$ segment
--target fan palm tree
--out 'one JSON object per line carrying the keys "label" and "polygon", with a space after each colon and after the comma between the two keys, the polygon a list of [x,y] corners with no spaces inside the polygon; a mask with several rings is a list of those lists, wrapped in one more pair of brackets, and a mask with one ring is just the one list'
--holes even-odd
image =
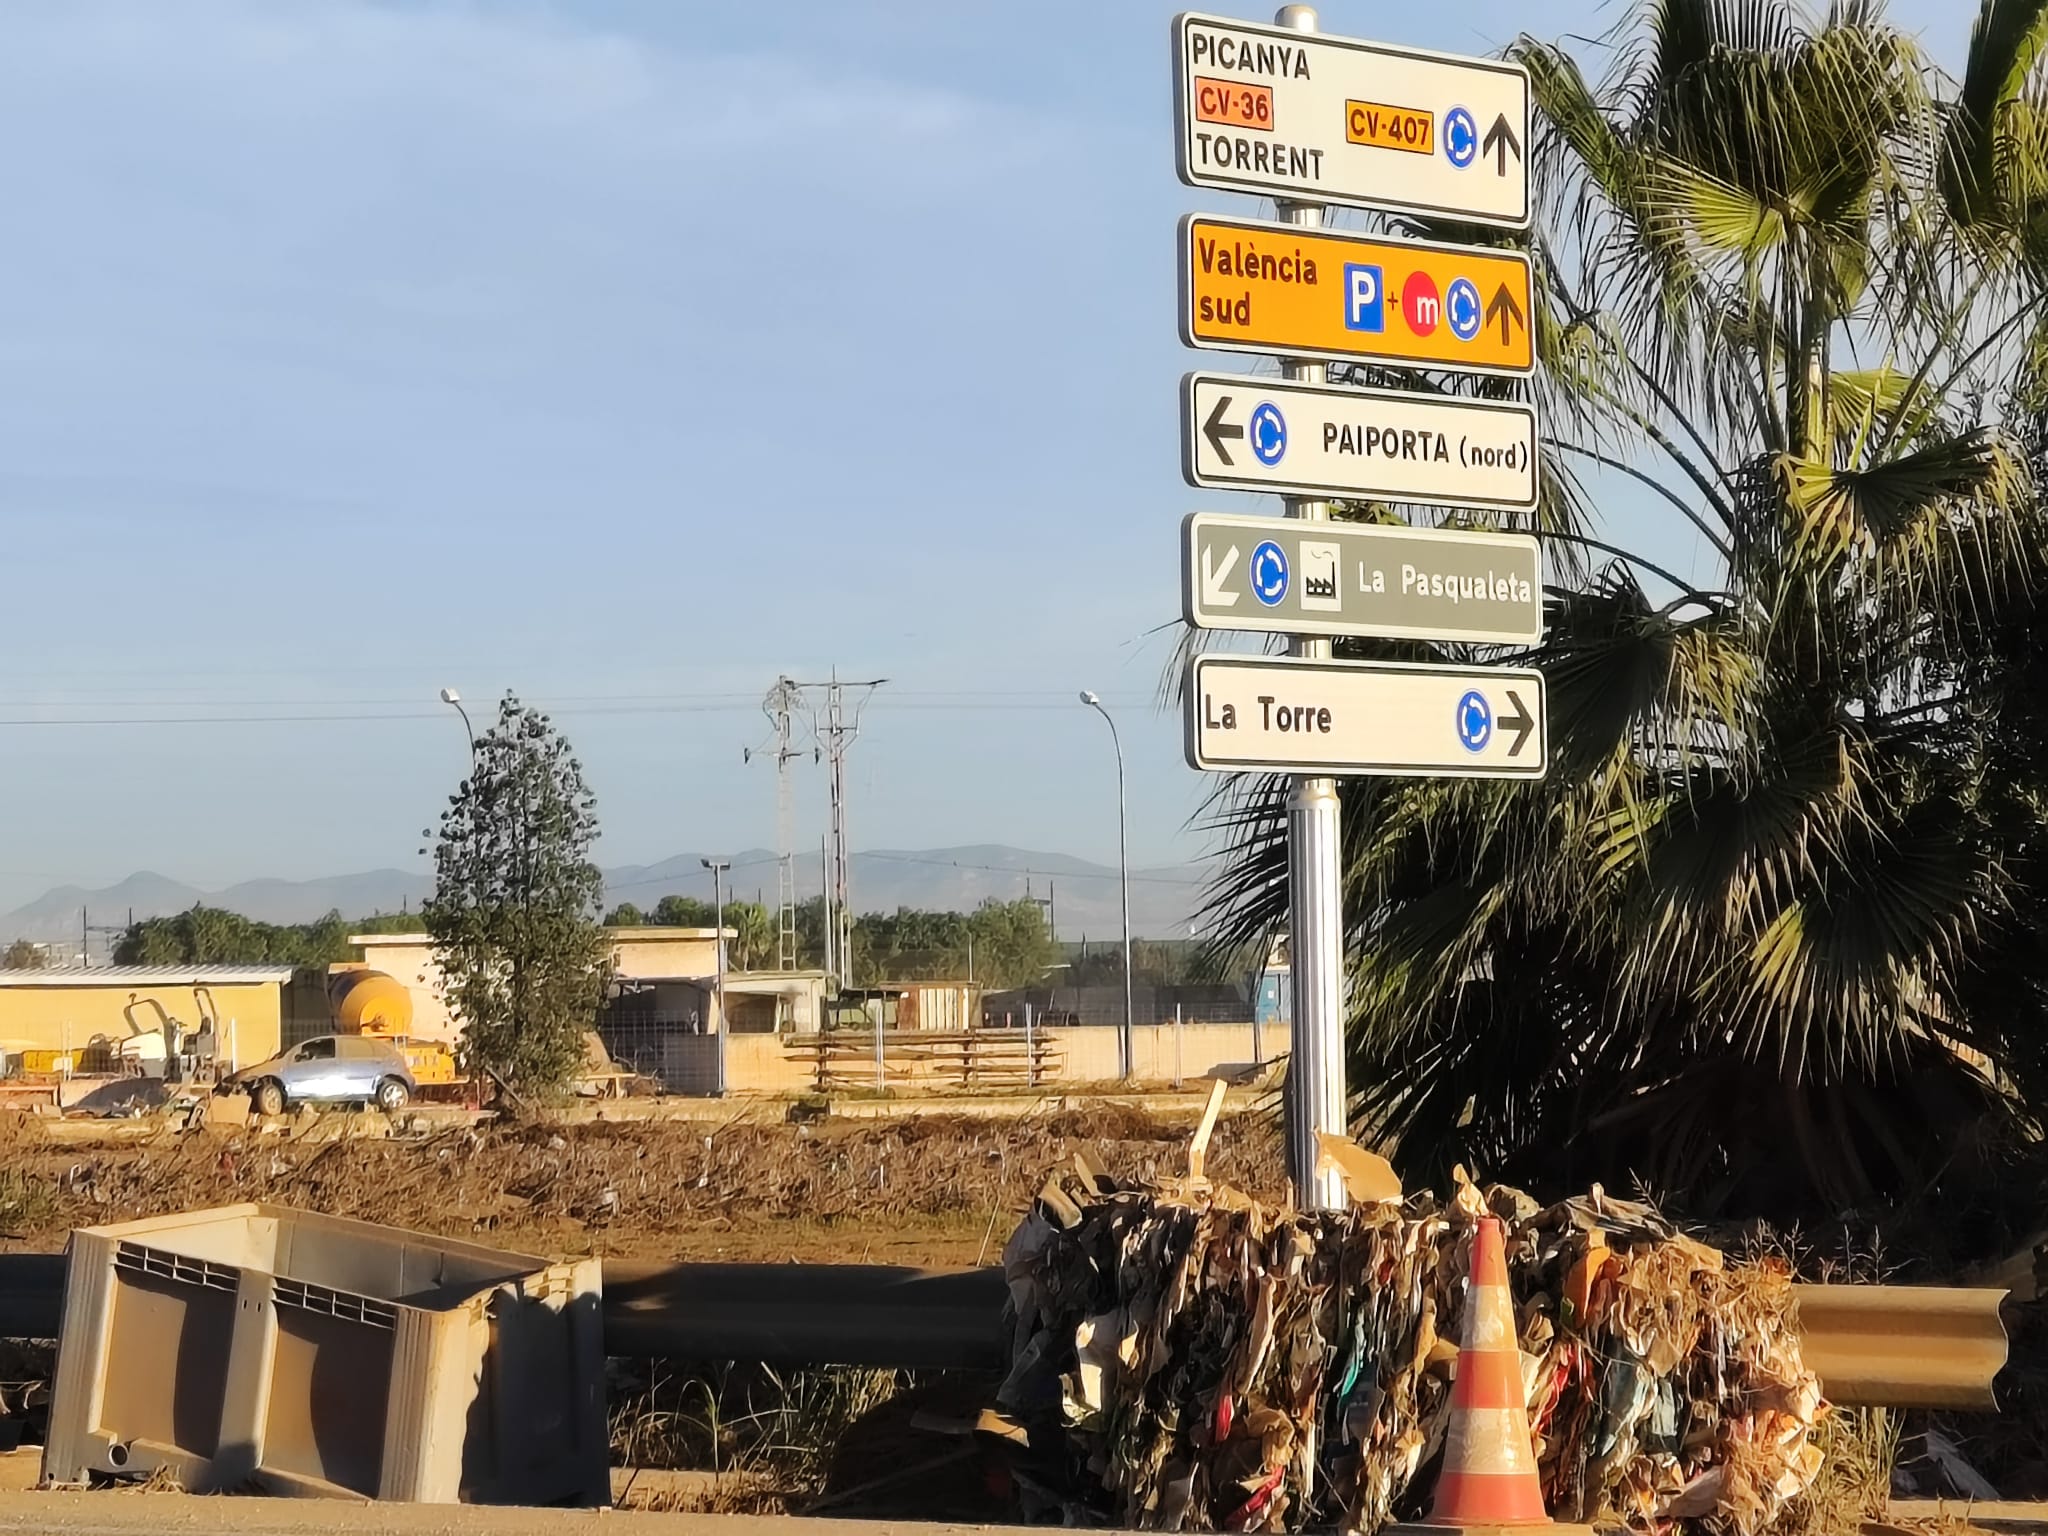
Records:
{"label": "fan palm tree", "polygon": [[[1771,0],[1646,0],[1610,41],[1612,64],[1596,87],[1561,47],[1520,41],[1538,105],[1539,402],[1550,427],[1541,531],[1551,553],[1546,642],[1522,658],[1547,676],[1552,760],[1540,785],[1354,779],[1342,784],[1351,1078],[1356,1116],[1419,1177],[1441,1178],[1456,1161],[1541,1184],[1639,1178],[1697,1210],[1811,1211],[1926,1196],[1987,1146],[1985,1128],[2027,1121],[2046,1031],[2048,866],[2036,867],[2048,782],[2011,704],[2043,689],[2030,662],[2048,648],[2034,605],[2048,575],[2048,514],[2037,494],[2048,210],[2048,134],[2033,63],[2048,32],[2048,0],[1985,0],[1961,83],[1949,84],[1873,0],[1842,0],[1816,21]],[[1210,901],[1212,937],[1225,946],[1261,941],[1285,924],[1285,785],[1245,779],[1221,792],[1227,863]],[[1588,535],[1590,498],[1626,489],[1694,541],[1715,574],[1699,586]],[[1508,660],[1497,652],[1357,644],[1352,653]]]}

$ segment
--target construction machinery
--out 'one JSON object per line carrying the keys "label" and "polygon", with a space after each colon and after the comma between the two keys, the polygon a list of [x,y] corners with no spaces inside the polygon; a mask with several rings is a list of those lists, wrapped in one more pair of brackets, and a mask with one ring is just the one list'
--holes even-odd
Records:
{"label": "construction machinery", "polygon": [[362,966],[331,971],[327,985],[328,1002],[338,1033],[360,1034],[386,1040],[401,1054],[416,1084],[423,1090],[460,1085],[463,1080],[453,1051],[445,1041],[411,1037],[413,1009],[410,989],[389,974]]}

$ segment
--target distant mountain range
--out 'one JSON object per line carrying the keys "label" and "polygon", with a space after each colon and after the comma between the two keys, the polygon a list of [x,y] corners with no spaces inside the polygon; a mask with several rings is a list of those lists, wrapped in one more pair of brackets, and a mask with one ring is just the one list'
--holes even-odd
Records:
{"label": "distant mountain range", "polygon": [[[201,903],[272,923],[306,923],[335,910],[352,919],[413,908],[431,891],[431,876],[395,868],[302,881],[257,879],[210,892],[146,870],[105,889],[61,886],[0,918],[0,946],[17,938],[49,943],[77,942],[83,914],[95,929],[185,910]],[[893,910],[900,906],[967,911],[989,898],[1050,897],[1059,937],[1104,939],[1120,933],[1117,870],[1070,856],[993,844],[951,848],[855,853],[849,874],[855,910]],[[1133,932],[1144,937],[1183,937],[1202,896],[1203,865],[1181,864],[1131,871],[1131,912]],[[711,898],[711,878],[697,853],[606,870],[606,905],[627,901],[649,910],[667,893]],[[756,849],[730,855],[729,893],[741,899],[777,900],[776,859],[772,852]],[[816,853],[796,859],[796,893],[799,900],[815,895],[821,886],[820,858]],[[94,954],[103,954],[107,935],[94,935]]]}

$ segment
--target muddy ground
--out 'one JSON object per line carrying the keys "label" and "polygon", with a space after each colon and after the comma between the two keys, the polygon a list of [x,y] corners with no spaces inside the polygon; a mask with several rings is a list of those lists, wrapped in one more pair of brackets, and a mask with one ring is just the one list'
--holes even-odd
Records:
{"label": "muddy ground", "polygon": [[[789,1124],[767,1109],[737,1109],[728,1123],[655,1122],[446,1130],[417,1140],[328,1140],[208,1125],[120,1145],[58,1145],[30,1118],[0,1124],[0,1250],[56,1251],[70,1229],[253,1199],[380,1222],[552,1257],[591,1254],[674,1260],[822,1261],[957,1265],[993,1260],[1054,1164],[1082,1147],[1111,1172],[1148,1177],[1184,1167],[1189,1123],[1111,1105],[1002,1121],[949,1116]],[[1263,1117],[1247,1116],[1220,1123],[1208,1158],[1210,1175],[1256,1192],[1277,1194],[1284,1186],[1277,1135]]]}

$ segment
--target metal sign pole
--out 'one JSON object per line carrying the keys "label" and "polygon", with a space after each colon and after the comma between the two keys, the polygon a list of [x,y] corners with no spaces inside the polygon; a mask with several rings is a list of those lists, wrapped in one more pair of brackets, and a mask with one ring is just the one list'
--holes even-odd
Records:
{"label": "metal sign pole", "polygon": [[[1289,912],[1293,1014],[1291,1051],[1286,1080],[1288,1167],[1298,1206],[1306,1210],[1341,1210],[1347,1202],[1335,1168],[1319,1172],[1318,1132],[1343,1135],[1346,1130],[1343,1042],[1344,1010],[1339,805],[1334,777],[1295,776],[1289,803]],[[1318,30],[1317,12],[1309,5],[1289,4],[1278,9],[1275,24],[1307,34]],[[1296,226],[1321,227],[1324,212],[1320,203],[1280,203],[1281,219]],[[1325,364],[1283,359],[1283,376],[1292,382],[1325,383]],[[1328,520],[1327,502],[1289,497],[1285,502],[1287,516],[1312,521]],[[1332,645],[1327,639],[1297,638],[1290,642],[1291,655],[1328,660]]]}

